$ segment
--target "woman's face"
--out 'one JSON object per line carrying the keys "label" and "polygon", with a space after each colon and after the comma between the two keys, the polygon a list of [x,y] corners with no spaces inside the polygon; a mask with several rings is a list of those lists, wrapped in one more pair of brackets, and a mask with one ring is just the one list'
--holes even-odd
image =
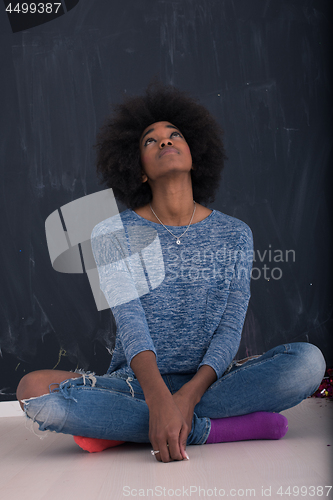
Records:
{"label": "woman's face", "polygon": [[152,124],[144,130],[140,139],[140,148],[141,162],[143,170],[143,182],[148,180],[155,181],[163,177],[182,172],[190,172],[192,165],[192,158],[189,146],[179,129],[169,122],[165,121],[161,121]]}

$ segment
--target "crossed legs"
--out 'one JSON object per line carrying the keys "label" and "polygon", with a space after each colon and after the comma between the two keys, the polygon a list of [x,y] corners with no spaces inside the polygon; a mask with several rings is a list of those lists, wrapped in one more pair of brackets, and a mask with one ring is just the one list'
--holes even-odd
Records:
{"label": "crossed legs", "polygon": [[[237,440],[234,431],[237,426],[243,432],[245,427],[250,431],[254,425],[253,414],[259,412],[278,412],[297,404],[316,390],[322,379],[325,369],[324,359],[319,349],[305,342],[275,347],[259,358],[251,360],[240,366],[234,366],[231,371],[213,384],[206,392],[196,408],[188,444],[201,444],[214,441]],[[41,430],[50,430],[95,438],[124,441],[149,442],[148,435],[149,412],[142,391],[136,379],[125,376],[115,376],[97,377],[68,372],[44,370],[28,374],[20,383],[17,392],[18,398],[27,400],[23,406],[28,416],[38,422]],[[171,390],[177,391],[189,376],[167,375],[165,381],[171,380],[172,384]],[[227,425],[233,423],[227,417],[247,417],[247,413],[253,415],[247,423],[236,419],[225,436]],[[264,438],[263,434],[242,433],[235,432],[242,439]],[[255,425],[261,431],[264,426],[261,416]]]}

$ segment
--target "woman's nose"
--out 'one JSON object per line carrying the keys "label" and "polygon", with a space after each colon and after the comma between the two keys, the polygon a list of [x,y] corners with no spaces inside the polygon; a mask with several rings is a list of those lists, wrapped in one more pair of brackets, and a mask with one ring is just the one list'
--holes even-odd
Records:
{"label": "woman's nose", "polygon": [[172,146],[173,144],[172,140],[170,139],[162,139],[160,142],[160,148],[164,148],[166,146]]}

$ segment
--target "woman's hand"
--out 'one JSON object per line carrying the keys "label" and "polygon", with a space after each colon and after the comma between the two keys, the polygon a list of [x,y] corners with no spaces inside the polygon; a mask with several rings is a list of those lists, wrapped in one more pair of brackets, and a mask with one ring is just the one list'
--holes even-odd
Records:
{"label": "woman's hand", "polygon": [[146,402],[149,409],[149,437],[154,451],[160,451],[154,456],[158,461],[169,462],[172,460],[182,460],[188,458],[185,449],[187,436],[190,431],[182,414],[174,401],[170,392],[163,380],[157,367],[155,354],[151,351],[143,351],[136,355],[131,362],[131,366],[143,390]]}
{"label": "woman's hand", "polygon": [[216,380],[216,376],[215,372],[211,367],[204,365],[198,371],[189,382],[185,384],[172,396],[174,401],[185,419],[188,429],[188,435],[191,430],[194,411],[195,406],[200,400],[204,393],[212,383]]}
{"label": "woman's hand", "polygon": [[155,399],[148,405],[149,409],[149,438],[154,451],[160,451],[154,455],[158,461],[167,462],[178,460],[189,459],[186,450],[186,442],[190,429],[180,410],[175,403],[170,393],[168,397]]}

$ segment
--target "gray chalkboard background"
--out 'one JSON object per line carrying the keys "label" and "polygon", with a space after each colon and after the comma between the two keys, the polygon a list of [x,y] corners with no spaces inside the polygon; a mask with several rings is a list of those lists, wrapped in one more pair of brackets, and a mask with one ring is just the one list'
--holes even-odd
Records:
{"label": "gray chalkboard background", "polygon": [[53,270],[47,250],[44,224],[48,215],[66,203],[105,188],[98,184],[95,173],[93,146],[96,134],[111,104],[120,101],[122,93],[140,94],[154,76],[166,83],[172,83],[196,97],[212,112],[224,129],[228,160],[216,200],[212,207],[243,220],[252,227],[255,243],[255,269],[251,299],[238,356],[261,353],[278,344],[294,341],[310,341],[322,349],[328,364],[332,366],[332,273],[330,175],[332,119],[330,51],[331,0],[123,0],[81,0],[62,3],[63,14],[48,22],[31,27],[21,13],[21,24],[14,33],[3,4],[0,16],[1,49],[0,212],[1,219],[0,272],[0,391],[2,400],[13,400],[18,381],[26,372],[43,368],[74,369],[78,367],[102,373],[107,369],[114,340],[115,327],[109,310],[97,311],[86,275],[62,274]]}

